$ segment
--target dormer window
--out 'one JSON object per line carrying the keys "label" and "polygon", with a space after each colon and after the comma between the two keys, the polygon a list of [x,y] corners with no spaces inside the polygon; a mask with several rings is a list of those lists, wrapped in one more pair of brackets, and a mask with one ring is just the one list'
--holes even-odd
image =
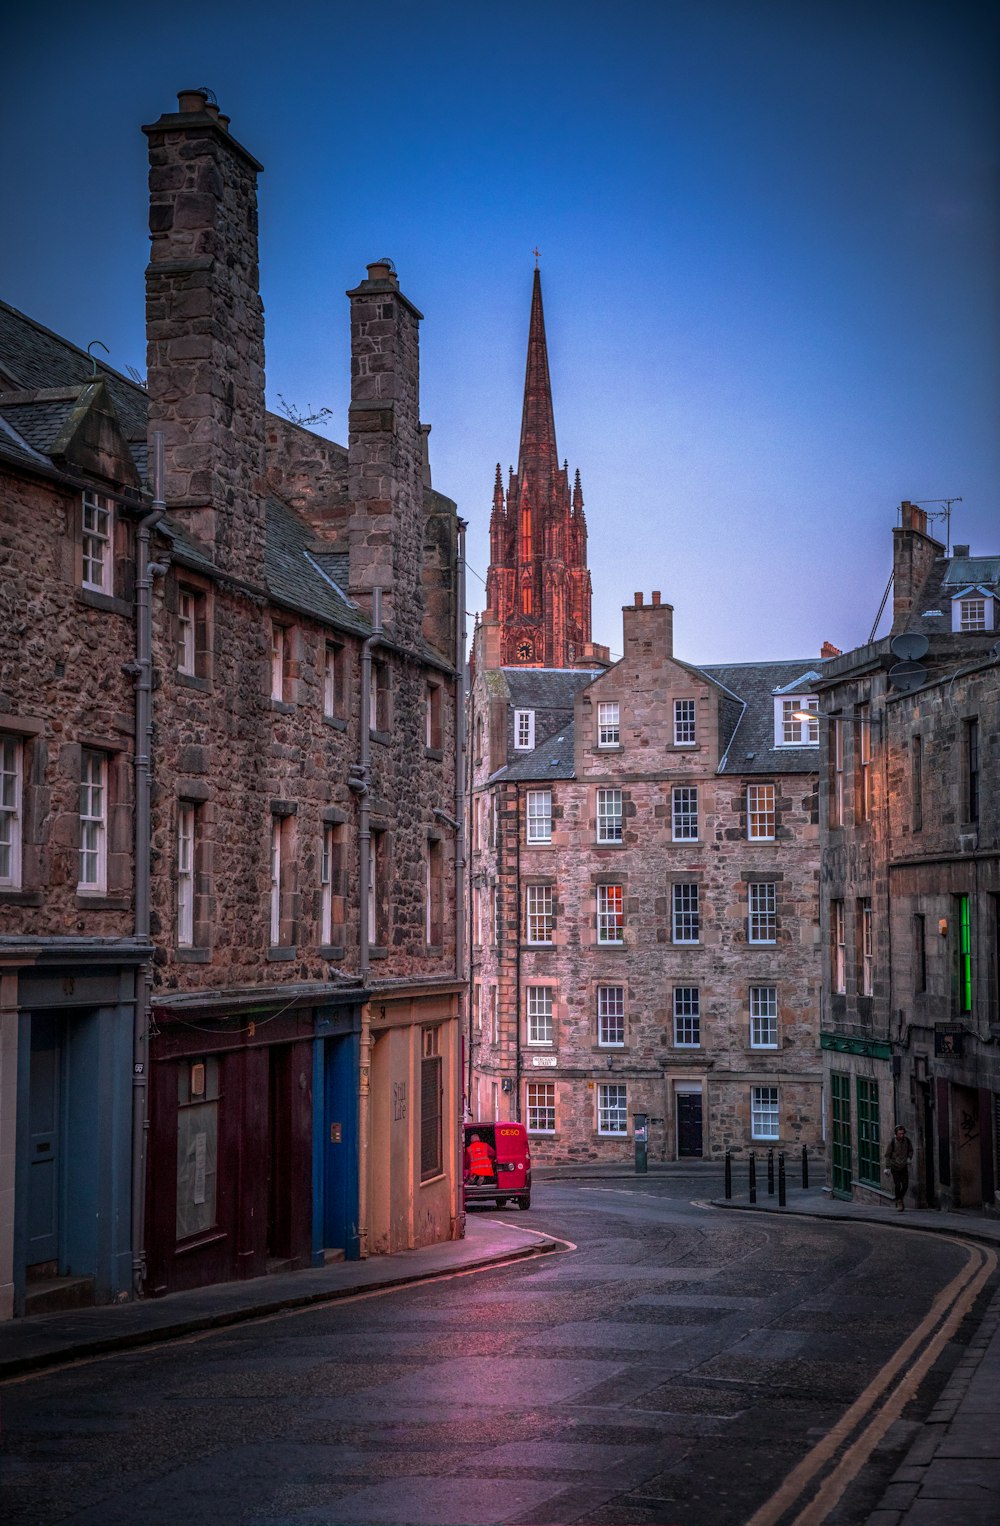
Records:
{"label": "dormer window", "polygon": [[775,701],[775,731],[774,746],[779,747],[818,747],[819,742],[818,697],[814,695],[798,695],[793,697],[779,696]]}
{"label": "dormer window", "polygon": [[517,751],[529,751],[534,749],[534,724],[535,718],[533,710],[519,709],[514,711],[514,746]]}
{"label": "dormer window", "polygon": [[995,602],[993,596],[984,588],[969,588],[956,595],[952,601],[952,628],[954,632],[967,633],[992,631],[995,627]]}

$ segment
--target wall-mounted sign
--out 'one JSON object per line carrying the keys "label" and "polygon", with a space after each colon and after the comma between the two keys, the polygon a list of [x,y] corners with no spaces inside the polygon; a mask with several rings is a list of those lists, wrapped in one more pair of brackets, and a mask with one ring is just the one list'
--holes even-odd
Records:
{"label": "wall-mounted sign", "polygon": [[556,1067],[558,1064],[558,1057],[547,1055],[534,1055],[531,1060],[532,1065],[536,1067]]}
{"label": "wall-mounted sign", "polygon": [[964,1040],[966,1030],[961,1024],[935,1024],[935,1056],[962,1056]]}

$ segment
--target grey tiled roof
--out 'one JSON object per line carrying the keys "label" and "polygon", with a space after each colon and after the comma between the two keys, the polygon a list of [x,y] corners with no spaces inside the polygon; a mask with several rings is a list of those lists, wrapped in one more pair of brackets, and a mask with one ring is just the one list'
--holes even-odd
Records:
{"label": "grey tiled roof", "polygon": [[530,753],[518,755],[501,773],[503,779],[518,781],[569,779],[575,777],[574,762],[574,725],[571,719],[557,734],[544,741]]}
{"label": "grey tiled roof", "polygon": [[310,554],[314,560],[328,578],[335,582],[346,595],[349,579],[349,554],[345,552],[337,552],[315,549]]}
{"label": "grey tiled roof", "polygon": [[46,464],[43,456],[26,442],[0,414],[0,455],[18,462],[35,467]]}
{"label": "grey tiled roof", "polygon": [[965,588],[982,586],[989,590],[1000,600],[1000,557],[941,557],[934,561],[922,588],[914,599],[906,630],[930,635],[952,632],[951,600]]}
{"label": "grey tiled roof", "polygon": [[580,669],[546,669],[510,667],[502,669],[511,703],[515,708],[546,709],[567,709],[572,712],[577,693],[595,679],[603,669],[586,670]]}
{"label": "grey tiled roof", "polygon": [[268,591],[277,602],[363,636],[369,633],[370,625],[358,608],[336,589],[315,564],[315,554],[309,550],[314,538],[311,529],[300,521],[289,508],[275,497],[267,499],[267,525],[265,566]]}
{"label": "grey tiled roof", "polygon": [[774,702],[777,692],[815,692],[807,681],[802,689],[797,682],[807,674],[823,672],[824,660],[816,658],[778,662],[713,665],[700,669],[743,704],[737,718],[735,700],[730,700],[726,708],[731,719],[735,721],[721,772],[726,774],[814,772],[818,766],[817,747],[781,748],[774,746]]}
{"label": "grey tiled roof", "polygon": [[[95,362],[86,352],[53,333],[7,304],[0,302],[0,349],[4,370],[14,378],[18,387],[32,391],[63,386],[78,386],[90,380],[94,374]],[[146,438],[147,395],[143,388],[97,358],[96,372],[104,378],[125,436],[131,439]]]}
{"label": "grey tiled roof", "polygon": [[11,404],[0,401],[0,409],[5,420],[27,444],[44,455],[50,456],[60,433],[76,404],[77,398],[75,394],[61,401],[41,401]]}

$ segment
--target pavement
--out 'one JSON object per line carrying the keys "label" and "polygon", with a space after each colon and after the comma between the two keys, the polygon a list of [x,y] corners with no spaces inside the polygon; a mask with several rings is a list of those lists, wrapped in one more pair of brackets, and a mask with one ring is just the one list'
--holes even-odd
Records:
{"label": "pavement", "polygon": [[[155,1299],[8,1321],[0,1324],[0,1382],[89,1357],[136,1348],[289,1310],[551,1252],[560,1244],[539,1231],[473,1212],[467,1216],[465,1239],[396,1254],[196,1289]],[[962,1526],[995,1526],[1000,1519],[1000,1290],[996,1290],[973,1338],[866,1526],[939,1526],[942,1521],[961,1518]],[[696,1162],[650,1164],[649,1177],[670,1177],[691,1196],[727,1210],[867,1222],[891,1229],[950,1235],[1000,1250],[1000,1219],[974,1213],[911,1210],[896,1213],[889,1198],[884,1206],[835,1200],[823,1186],[788,1186],[783,1209],[760,1181],[756,1205],[750,1205],[745,1181],[735,1182],[732,1199],[717,1198],[719,1166]],[[585,1164],[534,1168],[535,1181],[637,1181],[632,1168]]]}

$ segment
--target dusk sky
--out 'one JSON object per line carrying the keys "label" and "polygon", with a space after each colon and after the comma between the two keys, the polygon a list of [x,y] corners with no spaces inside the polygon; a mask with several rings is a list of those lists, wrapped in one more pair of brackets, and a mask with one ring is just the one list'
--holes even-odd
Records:
{"label": "dusk sky", "polygon": [[620,605],[656,587],[675,607],[676,653],[696,663],[810,656],[828,639],[844,649],[867,640],[891,569],[891,537],[899,501],[955,498],[950,537],[983,554],[1000,552],[1000,176],[1000,64],[995,7],[915,0],[573,0],[261,4],[180,0],[155,10],[111,0],[102,7],[21,8],[5,22],[2,164],[6,217],[0,248],[0,297],[81,346],[100,339],[116,369],[145,372],[146,142],[138,128],[174,108],[179,88],[210,86],[237,137],[262,163],[260,215],[269,405],[333,411],[322,431],[346,444],[349,288],[377,257],[394,259],[403,291],[422,311],[422,416],[430,425],[433,478],[469,523],[469,610],[482,609],[494,467],[516,462],[533,259],[539,246],[559,453],[581,471],[588,519],[594,638],[621,651]]}

